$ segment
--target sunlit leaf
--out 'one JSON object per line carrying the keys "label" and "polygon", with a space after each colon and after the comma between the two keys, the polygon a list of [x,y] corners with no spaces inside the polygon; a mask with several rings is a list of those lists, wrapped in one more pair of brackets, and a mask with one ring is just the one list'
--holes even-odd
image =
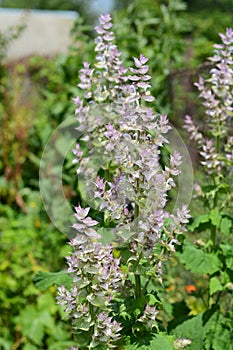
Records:
{"label": "sunlit leaf", "polygon": [[198,350],[203,349],[204,334],[204,330],[202,320],[202,314],[198,315],[185,321],[172,330],[172,334],[173,334],[178,338],[185,338],[191,340],[192,342],[188,347],[189,350]]}
{"label": "sunlit leaf", "polygon": [[180,262],[184,264],[186,268],[190,270],[195,273],[210,274],[210,275],[217,271],[221,268],[221,263],[217,256],[211,253],[207,253],[200,249],[190,244],[186,243],[184,246],[183,252],[181,253],[177,253],[177,254],[179,258]]}
{"label": "sunlit leaf", "polygon": [[51,272],[46,272],[40,271],[34,276],[33,281],[33,282],[38,289],[42,290],[46,290],[50,286],[55,284],[59,286],[63,284],[68,288],[70,288],[72,280],[72,279],[65,270],[53,273]]}
{"label": "sunlit leaf", "polygon": [[212,277],[210,280],[209,291],[210,289],[210,295],[212,295],[216,292],[218,291],[222,291],[224,289],[219,280],[217,277]]}

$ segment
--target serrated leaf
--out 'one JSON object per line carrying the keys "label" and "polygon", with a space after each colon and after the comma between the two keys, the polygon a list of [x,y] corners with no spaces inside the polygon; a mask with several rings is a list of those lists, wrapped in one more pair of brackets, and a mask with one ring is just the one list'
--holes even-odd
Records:
{"label": "serrated leaf", "polygon": [[[204,326],[205,334],[205,349],[208,350],[223,350],[221,349],[231,350],[233,349],[232,344],[233,344],[232,321],[231,319],[224,317],[218,309],[207,319]],[[203,317],[208,316],[207,311],[203,316]]]}
{"label": "serrated leaf", "polygon": [[34,276],[33,281],[34,285],[40,290],[44,291],[45,290],[52,285],[56,284],[57,286],[65,285],[66,288],[70,289],[72,281],[72,279],[68,274],[66,270],[61,271],[53,273],[51,272],[46,272],[40,271]]}
{"label": "serrated leaf", "polygon": [[222,291],[224,289],[217,277],[212,277],[210,280],[209,291],[210,289],[210,295],[212,295],[216,292],[218,291]]}
{"label": "serrated leaf", "polygon": [[151,349],[157,349],[170,350],[174,350],[173,341],[174,341],[174,337],[164,334],[158,334],[151,342]]}
{"label": "serrated leaf", "polygon": [[150,345],[151,347],[149,348],[154,350],[157,349],[170,350],[174,350],[173,342],[174,338],[165,334],[159,334],[151,341]]}
{"label": "serrated leaf", "polygon": [[191,340],[192,342],[188,347],[189,350],[198,350],[203,349],[204,333],[202,318],[202,314],[198,315],[185,321],[174,329],[172,330],[172,334],[174,334],[176,338],[185,338]]}
{"label": "serrated leaf", "polygon": [[152,339],[148,345],[143,345],[135,343],[133,344],[129,344],[124,347],[124,350],[138,350],[136,349],[145,350],[161,350],[159,349],[166,350],[173,350],[175,349],[173,345],[174,337],[172,336],[161,333],[159,333]]}
{"label": "serrated leaf", "polygon": [[178,256],[181,263],[185,265],[185,267],[194,273],[210,274],[210,275],[214,273],[220,269],[221,265],[221,263],[217,256],[211,253],[207,253],[200,249],[190,244],[185,243],[182,253],[177,253]]}

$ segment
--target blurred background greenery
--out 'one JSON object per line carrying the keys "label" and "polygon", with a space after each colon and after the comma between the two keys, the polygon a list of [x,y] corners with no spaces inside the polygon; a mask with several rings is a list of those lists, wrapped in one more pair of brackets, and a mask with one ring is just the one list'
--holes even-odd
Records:
{"label": "blurred background greenery", "polygon": [[[94,56],[92,39],[94,35],[93,28],[98,14],[105,10],[102,2],[74,0],[54,0],[50,1],[36,0],[1,0],[0,7],[77,11],[78,15],[71,33],[72,43],[66,55],[59,55],[50,58],[46,57],[34,56],[13,62],[6,62],[7,46],[22,33],[24,27],[17,27],[6,33],[0,33],[0,137],[1,141],[0,156],[0,275],[0,349],[9,350],[64,349],[72,344],[67,326],[61,320],[61,311],[55,302],[55,287],[43,292],[36,289],[33,284],[33,275],[39,271],[58,271],[65,267],[64,256],[68,255],[67,240],[53,225],[44,210],[39,191],[38,175],[41,156],[47,140],[55,128],[74,113],[74,107],[70,99],[80,93],[78,86],[78,73],[83,61],[91,61]],[[219,41],[218,33],[232,26],[233,0],[145,0],[120,1],[116,0],[106,4],[112,13],[117,42],[126,65],[132,64],[132,56],[137,56],[141,53],[149,58],[150,72],[152,76],[152,92],[156,98],[155,109],[161,113],[167,113],[171,121],[183,136],[192,154],[195,172],[198,173],[197,156],[182,129],[184,114],[190,113],[202,129],[204,125],[202,108],[197,102],[197,93],[193,85],[200,73],[205,74],[211,66],[206,61],[211,54],[213,44]],[[63,186],[67,200],[72,204],[77,204],[81,200],[74,168],[71,163],[71,155],[65,160]],[[195,282],[179,270],[176,278],[169,278],[167,289],[174,292],[172,296],[174,302],[182,300],[188,294],[185,286]],[[193,313],[197,312],[198,305],[193,305]],[[55,145],[56,152],[60,152],[59,145]]]}

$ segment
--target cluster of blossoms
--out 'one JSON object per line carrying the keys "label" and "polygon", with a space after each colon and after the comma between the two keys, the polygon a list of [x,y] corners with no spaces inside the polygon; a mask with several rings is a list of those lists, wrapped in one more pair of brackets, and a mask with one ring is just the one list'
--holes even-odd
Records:
{"label": "cluster of blossoms", "polygon": [[204,136],[194,124],[190,116],[186,116],[185,121],[185,127],[190,134],[192,139],[196,142],[203,160],[202,164],[209,175],[218,173],[224,176],[228,173],[233,164],[233,137],[229,135],[231,124],[233,108],[233,57],[233,33],[232,29],[227,29],[225,34],[219,34],[223,43],[214,45],[214,55],[209,59],[214,65],[210,72],[211,74],[207,81],[200,77],[199,82],[195,84],[198,88],[200,92],[200,97],[204,100],[203,104],[205,108],[205,112],[207,117],[206,123],[208,123],[210,135]]}
{"label": "cluster of blossoms", "polygon": [[[112,348],[111,344],[119,338],[119,333],[121,329],[120,325],[108,315],[110,302],[118,293],[118,289],[124,281],[122,272],[120,269],[120,260],[113,257],[112,248],[110,245],[103,246],[98,240],[101,236],[96,231],[93,227],[97,225],[97,221],[88,216],[89,208],[82,209],[79,205],[76,209],[75,216],[78,222],[72,226],[80,233],[69,243],[73,248],[73,253],[67,258],[68,266],[68,273],[73,276],[73,284],[70,292],[64,286],[58,287],[58,300],[60,304],[66,306],[65,311],[72,319],[74,328],[83,332],[87,332],[93,329],[89,343],[93,349],[97,343],[108,344],[108,348]],[[97,314],[97,319],[94,318]]]}
{"label": "cluster of blossoms", "polygon": [[144,311],[143,315],[138,319],[139,322],[146,323],[149,329],[152,329],[155,323],[157,314],[158,314],[158,311],[155,306],[151,306],[147,304]]}
{"label": "cluster of blossoms", "polygon": [[[90,208],[77,207],[75,216],[78,222],[73,226],[77,231],[77,237],[70,241],[74,252],[67,258],[69,266],[68,272],[73,276],[73,288],[69,292],[64,286],[59,289],[59,302],[66,307],[66,311],[72,319],[76,330],[85,331],[90,335],[90,348],[94,348],[98,344],[108,344],[108,348],[113,347],[119,338],[122,327],[114,318],[112,310],[113,300],[126,293],[135,298],[140,297],[143,289],[145,294],[149,283],[162,279],[162,263],[165,253],[174,251],[178,235],[185,231],[184,224],[188,222],[189,215],[186,205],[171,214],[165,208],[167,203],[168,191],[176,185],[173,177],[180,174],[181,155],[176,151],[171,155],[169,164],[161,165],[160,148],[168,142],[164,135],[169,131],[170,127],[166,116],[157,114],[144,104],[154,100],[150,93],[150,77],[148,71],[147,58],[142,55],[134,60],[135,67],[127,69],[123,66],[118,49],[114,42],[111,19],[109,14],[100,16],[99,25],[95,28],[98,35],[95,41],[96,62],[93,68],[86,62],[80,72],[80,87],[83,91],[83,98],[78,97],[74,99],[78,124],[77,128],[82,134],[86,149],[77,144],[74,152],[79,178],[84,178],[87,189],[87,197],[98,210],[104,213],[104,222],[99,222],[88,216]],[[137,320],[150,329],[154,326],[157,313],[156,305],[146,304]],[[114,231],[114,241],[105,245],[101,243],[103,227]],[[140,267],[147,281],[146,285],[142,286]],[[129,254],[121,255],[121,249],[127,250]],[[131,286],[126,292],[124,285]],[[131,281],[135,276],[135,284]]]}

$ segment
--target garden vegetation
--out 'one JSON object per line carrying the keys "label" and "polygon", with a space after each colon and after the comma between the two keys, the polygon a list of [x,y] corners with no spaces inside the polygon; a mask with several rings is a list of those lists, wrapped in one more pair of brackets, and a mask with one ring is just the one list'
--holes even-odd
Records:
{"label": "garden vegetation", "polygon": [[[151,349],[232,350],[233,330],[232,294],[233,290],[232,213],[232,194],[233,138],[232,134],[233,32],[229,27],[221,34],[208,64],[200,65],[193,75],[192,70],[206,55],[205,51],[188,56],[187,76],[191,79],[197,78],[195,84],[200,95],[195,95],[196,104],[180,106],[184,101],[183,69],[187,59],[185,48],[191,30],[184,16],[180,22],[176,14],[185,12],[184,2],[179,1],[159,4],[153,16],[146,9],[135,19],[140,5],[137,1],[126,10],[133,15],[120,18],[123,9],[113,14],[113,24],[110,14],[101,15],[94,34],[79,18],[73,31],[74,42],[67,56],[59,56],[55,61],[37,57],[30,58],[26,65],[8,66],[1,64],[1,164],[0,190],[1,194],[0,243],[1,247],[0,282],[1,315],[0,320],[0,348],[5,350],[66,349]],[[72,125],[76,141],[72,151],[64,155],[64,139],[54,138],[50,157],[64,160],[62,177],[65,199],[74,208],[74,221],[66,217],[64,204],[52,189],[60,170],[49,164],[49,179],[40,175],[40,186],[63,225],[71,226],[69,239],[58,231],[59,224],[48,217],[42,203],[38,184],[39,168],[46,143],[54,129],[74,115],[76,124]],[[169,141],[169,134],[176,126],[193,154],[195,182],[192,203],[187,196],[177,206],[176,199],[185,184],[181,182],[183,156]],[[14,38],[2,37],[3,48]],[[198,78],[196,72],[204,73]],[[188,96],[194,97],[192,89]],[[1,59],[6,56],[3,49]],[[172,115],[174,105],[176,114]]]}

